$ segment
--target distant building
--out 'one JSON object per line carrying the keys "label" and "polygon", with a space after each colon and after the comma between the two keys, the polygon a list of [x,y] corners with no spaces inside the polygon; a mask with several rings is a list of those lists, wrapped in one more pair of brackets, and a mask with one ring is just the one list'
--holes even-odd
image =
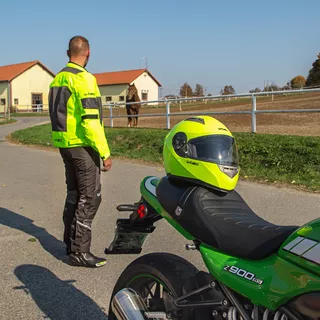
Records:
{"label": "distant building", "polygon": [[110,72],[94,74],[97,80],[98,85],[101,93],[102,99],[102,103],[105,104],[109,102],[121,102],[126,100],[127,91],[128,85],[134,83],[137,89],[139,94],[140,100],[144,101],[159,100],[159,88],[161,85],[157,79],[146,69],[139,69],[137,70],[131,70],[115,72]]}
{"label": "distant building", "polygon": [[54,73],[52,72],[39,61],[28,62],[4,66],[0,66],[0,112],[2,113],[8,110],[8,106],[13,106],[20,110],[31,110],[35,111],[41,109],[48,109],[48,99],[49,87],[54,77]]}
{"label": "distant building", "polygon": [[[12,106],[20,111],[26,111],[48,110],[48,101],[49,87],[55,75],[39,61],[33,61],[5,66],[0,66],[0,113],[7,111],[9,106]],[[110,72],[94,74],[96,78],[101,93],[103,105],[109,102],[121,102],[126,100],[127,91],[128,85],[134,83],[137,88],[139,95],[141,101],[159,100],[159,89],[161,85],[157,79],[146,69],[139,69],[137,70],[131,70],[115,72]]]}

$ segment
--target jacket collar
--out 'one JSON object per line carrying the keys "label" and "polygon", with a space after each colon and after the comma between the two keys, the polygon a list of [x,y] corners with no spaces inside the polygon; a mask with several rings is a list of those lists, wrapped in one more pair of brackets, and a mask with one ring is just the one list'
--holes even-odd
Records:
{"label": "jacket collar", "polygon": [[83,71],[87,71],[85,68],[76,63],[70,61],[67,63],[67,67],[75,68],[80,70]]}

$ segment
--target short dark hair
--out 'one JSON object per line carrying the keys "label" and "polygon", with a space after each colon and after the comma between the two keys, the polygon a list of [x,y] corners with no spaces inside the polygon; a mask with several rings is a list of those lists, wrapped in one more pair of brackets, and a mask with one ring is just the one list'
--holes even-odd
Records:
{"label": "short dark hair", "polygon": [[68,47],[71,55],[76,56],[80,55],[86,52],[90,48],[89,43],[89,42],[85,37],[81,36],[75,36],[71,38],[69,42],[69,46]]}

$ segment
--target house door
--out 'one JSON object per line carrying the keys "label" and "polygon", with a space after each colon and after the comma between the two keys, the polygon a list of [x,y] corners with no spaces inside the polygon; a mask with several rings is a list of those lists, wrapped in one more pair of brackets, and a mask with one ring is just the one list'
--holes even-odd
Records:
{"label": "house door", "polygon": [[43,100],[42,93],[32,93],[32,110],[35,112],[41,112],[43,108]]}

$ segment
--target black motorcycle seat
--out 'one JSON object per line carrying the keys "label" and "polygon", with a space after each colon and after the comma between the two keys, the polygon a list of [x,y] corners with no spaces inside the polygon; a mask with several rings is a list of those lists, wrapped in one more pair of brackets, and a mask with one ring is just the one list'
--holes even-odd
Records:
{"label": "black motorcycle seat", "polygon": [[235,190],[228,193],[224,193],[207,189],[200,186],[193,186],[175,182],[164,176],[160,181],[156,189],[156,193],[158,200],[163,208],[187,231],[198,240],[221,251],[222,252],[236,257],[254,260],[259,260],[267,257],[277,251],[281,245],[291,233],[299,228],[296,226],[281,226],[273,224],[256,215],[239,194]]}

